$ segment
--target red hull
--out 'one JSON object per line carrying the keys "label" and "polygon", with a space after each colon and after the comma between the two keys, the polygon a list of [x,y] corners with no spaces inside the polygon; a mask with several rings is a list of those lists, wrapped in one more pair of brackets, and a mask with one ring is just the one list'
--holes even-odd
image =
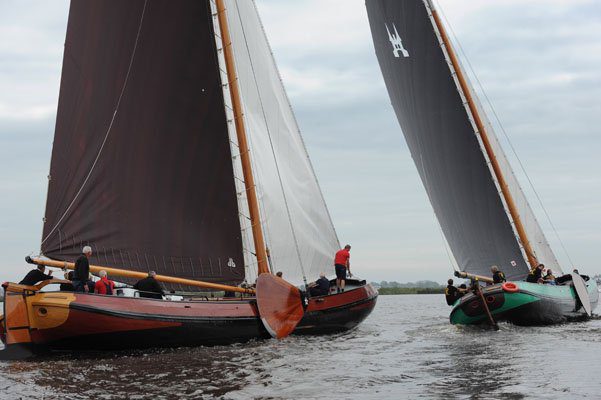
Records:
{"label": "red hull", "polygon": [[[52,349],[59,350],[84,349],[89,350],[126,349],[152,347],[228,344],[269,337],[259,317],[255,299],[194,301],[170,301],[77,293],[71,294],[74,299],[65,306],[65,320],[60,324],[42,329],[30,328],[31,344],[21,344],[40,350]],[[377,292],[369,284],[343,293],[309,299],[305,313],[294,334],[319,334],[352,329],[370,314],[377,300]],[[38,304],[34,302],[34,307],[39,307],[43,300]]]}

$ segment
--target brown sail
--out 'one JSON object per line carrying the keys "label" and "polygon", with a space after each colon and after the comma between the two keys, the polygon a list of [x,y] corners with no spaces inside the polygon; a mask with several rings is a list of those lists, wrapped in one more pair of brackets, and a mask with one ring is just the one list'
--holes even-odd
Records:
{"label": "brown sail", "polygon": [[94,263],[139,271],[155,270],[160,274],[236,285],[244,279],[244,266],[238,209],[229,141],[210,4],[191,0],[179,0],[177,8],[168,0],[94,1],[72,1],[69,17],[42,243],[42,253],[50,258],[73,260],[87,243],[94,248]]}

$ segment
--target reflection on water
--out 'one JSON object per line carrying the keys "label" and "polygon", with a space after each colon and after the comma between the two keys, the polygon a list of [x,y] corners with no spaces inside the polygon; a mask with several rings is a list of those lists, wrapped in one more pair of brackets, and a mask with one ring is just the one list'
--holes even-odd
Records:
{"label": "reflection on water", "polygon": [[374,312],[365,323],[352,332],[320,337],[291,337],[280,341],[266,340],[231,346],[171,349],[94,355],[64,356],[27,362],[0,363],[0,398],[40,398],[51,399],[129,398],[133,399],[210,398],[238,399],[259,398],[279,399],[422,398],[494,398],[601,398],[601,320],[549,327],[523,328],[501,323],[499,332],[473,327],[455,327],[448,323],[448,310],[441,296],[433,295],[381,296]]}

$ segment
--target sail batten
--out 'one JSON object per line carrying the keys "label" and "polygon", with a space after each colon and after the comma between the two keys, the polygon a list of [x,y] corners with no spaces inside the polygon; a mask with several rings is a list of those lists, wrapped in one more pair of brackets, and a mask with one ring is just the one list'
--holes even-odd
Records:
{"label": "sail batten", "polygon": [[[244,279],[241,233],[222,88],[209,1],[182,0],[175,3],[166,0],[90,1],[71,2],[65,50],[45,219],[42,252],[52,258],[72,261],[87,243],[94,248],[94,256],[111,266],[139,271],[156,270],[159,274],[235,285]],[[108,124],[112,124],[106,143],[102,143]],[[145,6],[144,21],[138,34],[140,18]],[[134,45],[136,53],[128,70]]]}

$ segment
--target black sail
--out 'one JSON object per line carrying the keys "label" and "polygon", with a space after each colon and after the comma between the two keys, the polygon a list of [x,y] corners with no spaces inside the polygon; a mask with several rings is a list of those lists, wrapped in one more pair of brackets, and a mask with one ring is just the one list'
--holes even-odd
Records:
{"label": "black sail", "polygon": [[461,270],[475,274],[490,275],[490,265],[499,265],[510,279],[522,279],[528,270],[491,173],[446,60],[424,2],[420,0],[367,0],[366,4],[376,53],[391,101],[412,156],[447,241]]}
{"label": "black sail", "polygon": [[94,248],[92,263],[139,271],[156,270],[159,274],[224,283],[235,284],[244,280],[244,267],[237,199],[210,4],[208,0],[72,0],[69,16],[42,242],[42,253],[52,259],[73,260],[87,243]]}

